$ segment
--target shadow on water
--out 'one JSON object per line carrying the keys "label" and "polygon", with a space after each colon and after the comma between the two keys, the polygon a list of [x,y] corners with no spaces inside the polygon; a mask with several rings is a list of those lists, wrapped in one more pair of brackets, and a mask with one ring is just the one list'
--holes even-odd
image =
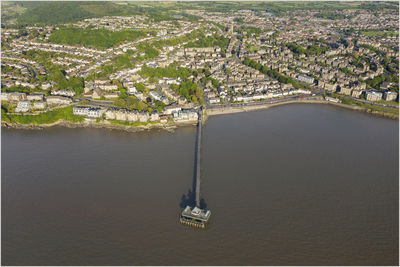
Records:
{"label": "shadow on water", "polygon": [[[197,157],[198,153],[197,149],[198,145],[198,139],[199,131],[196,131],[196,135],[194,153],[194,162],[193,167],[194,165],[193,171],[192,188],[189,188],[187,194],[183,194],[181,198],[180,204],[180,208],[184,208],[187,206],[195,207],[196,189],[197,161]],[[207,205],[204,199],[200,197],[200,208],[202,209],[206,209]]]}

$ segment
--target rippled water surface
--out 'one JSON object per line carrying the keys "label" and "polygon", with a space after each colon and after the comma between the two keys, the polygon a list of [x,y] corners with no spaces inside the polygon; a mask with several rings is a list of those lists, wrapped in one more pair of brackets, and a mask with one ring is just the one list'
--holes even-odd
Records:
{"label": "rippled water surface", "polygon": [[262,111],[211,117],[204,128],[202,143],[202,196],[206,205],[213,212],[209,229],[199,230],[180,225],[178,219],[185,196],[192,187],[195,138],[196,129],[192,127],[179,128],[174,134],[163,131],[132,133],[94,129],[73,129],[55,128],[42,131],[14,130],[2,129],[2,264],[11,265],[398,265],[398,188],[398,122],[330,106],[300,104],[283,106]]}

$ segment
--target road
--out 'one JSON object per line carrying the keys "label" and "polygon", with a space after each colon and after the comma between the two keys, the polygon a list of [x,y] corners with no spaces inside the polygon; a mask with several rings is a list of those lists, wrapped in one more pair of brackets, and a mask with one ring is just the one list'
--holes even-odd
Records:
{"label": "road", "polygon": [[33,67],[29,65],[24,64],[20,64],[27,68],[31,70],[33,74],[35,79],[39,78],[38,77],[37,73]]}
{"label": "road", "polygon": [[239,49],[241,44],[241,40],[240,39],[236,39],[238,40],[237,45],[235,51],[236,49],[235,55],[234,55],[237,62],[240,63],[241,63],[241,62],[238,56],[239,56]]}
{"label": "road", "polygon": [[90,105],[102,107],[111,107],[113,105],[114,101],[102,100],[94,100],[90,98],[86,97],[83,97],[79,98],[74,98],[74,102],[78,102],[86,100],[90,102],[88,104]]}

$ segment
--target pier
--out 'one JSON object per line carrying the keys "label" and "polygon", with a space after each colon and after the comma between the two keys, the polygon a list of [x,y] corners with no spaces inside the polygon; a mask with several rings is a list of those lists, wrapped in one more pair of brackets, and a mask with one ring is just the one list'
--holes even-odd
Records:
{"label": "pier", "polygon": [[200,165],[201,167],[200,161],[201,163],[201,149],[202,129],[202,114],[201,110],[199,113],[199,117],[197,127],[197,133],[196,137],[197,137],[196,157],[196,205],[198,207],[200,207],[200,192],[201,176],[200,174],[201,170]]}
{"label": "pier", "polygon": [[201,209],[200,204],[200,196],[201,174],[201,150],[202,128],[202,122],[203,112],[200,108],[197,126],[196,141],[195,164],[196,171],[195,174],[195,179],[196,183],[195,190],[195,207],[186,206],[186,207],[182,212],[180,218],[180,223],[195,227],[204,228],[208,222],[211,214],[210,210]]}

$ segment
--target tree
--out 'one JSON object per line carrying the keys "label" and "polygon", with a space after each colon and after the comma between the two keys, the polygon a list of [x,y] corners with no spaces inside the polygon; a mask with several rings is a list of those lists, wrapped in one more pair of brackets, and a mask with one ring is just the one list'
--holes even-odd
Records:
{"label": "tree", "polygon": [[165,106],[165,104],[163,102],[159,101],[155,101],[155,104],[158,112],[162,112],[162,111]]}
{"label": "tree", "polygon": [[197,88],[195,92],[196,97],[199,99],[201,99],[203,95],[203,90],[199,88]]}
{"label": "tree", "polygon": [[144,92],[146,88],[144,84],[141,82],[139,83],[135,83],[134,85],[137,90],[141,92]]}
{"label": "tree", "polygon": [[120,98],[124,99],[128,97],[126,93],[126,89],[120,89],[120,91],[119,98]]}

